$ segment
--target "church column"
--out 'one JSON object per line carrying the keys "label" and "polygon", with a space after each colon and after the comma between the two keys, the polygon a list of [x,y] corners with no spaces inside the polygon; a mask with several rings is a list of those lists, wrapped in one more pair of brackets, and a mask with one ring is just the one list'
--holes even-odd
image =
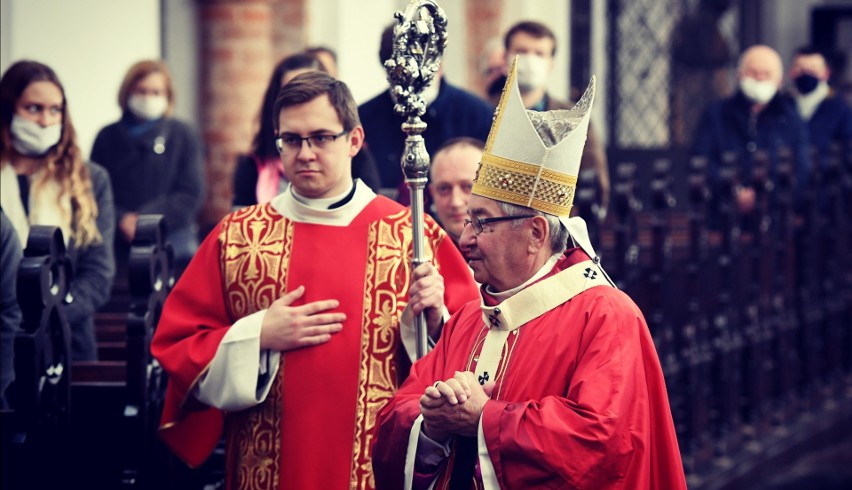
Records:
{"label": "church column", "polygon": [[308,24],[310,20],[308,13],[308,0],[271,0],[273,10],[272,27],[272,51],[274,63],[276,63],[285,57],[303,50],[306,46],[308,38]]}
{"label": "church column", "polygon": [[467,0],[466,5],[466,14],[467,40],[466,55],[468,70],[468,88],[473,92],[485,93],[481,83],[482,77],[480,69],[480,56],[489,40],[502,35],[501,28],[501,19],[504,8],[504,0]]}
{"label": "church column", "polygon": [[257,123],[256,119],[272,66],[273,52],[271,45],[273,17],[271,0],[199,0],[201,27],[202,76],[200,80],[201,128],[206,151],[207,200],[199,220],[202,225],[210,226],[231,210],[232,182],[237,155],[248,151]]}

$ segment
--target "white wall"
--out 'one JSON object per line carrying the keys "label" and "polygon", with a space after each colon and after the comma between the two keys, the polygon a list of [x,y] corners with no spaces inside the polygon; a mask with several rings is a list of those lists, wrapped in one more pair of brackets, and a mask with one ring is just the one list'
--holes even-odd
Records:
{"label": "white wall", "polygon": [[97,130],[121,116],[116,100],[122,78],[131,64],[143,58],[158,58],[160,54],[160,0],[139,0],[127,1],[105,0],[0,0],[2,17],[2,52],[2,71],[19,59],[30,59],[42,62],[54,69],[65,88],[71,117],[78,135],[78,143],[84,155],[88,156]]}

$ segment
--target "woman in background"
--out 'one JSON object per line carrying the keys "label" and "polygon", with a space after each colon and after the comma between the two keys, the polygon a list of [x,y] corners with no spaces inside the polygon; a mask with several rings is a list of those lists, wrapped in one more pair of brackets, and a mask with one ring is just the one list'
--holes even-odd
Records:
{"label": "woman in background", "polygon": [[[321,62],[313,55],[301,53],[285,57],[274,69],[265,93],[260,112],[259,128],[252,143],[251,152],[238,158],[234,181],[233,207],[238,208],[261,203],[266,203],[287,188],[287,184],[279,154],[275,145],[275,139],[273,106],[281,87],[298,75],[312,71],[326,71]],[[352,160],[352,177],[360,179],[377,193],[381,184],[375,162],[365,147]]]}
{"label": "woman in background", "polygon": [[77,143],[63,87],[54,71],[46,65],[32,61],[19,61],[8,68],[0,81],[0,203],[16,232],[22,247],[26,246],[31,225],[51,225],[61,228],[68,250],[67,255],[72,265],[73,274],[65,311],[72,330],[72,360],[95,360],[97,355],[94,331],[94,313],[107,302],[115,270],[112,246],[114,231],[113,199],[108,173],[98,165],[84,162]]}
{"label": "woman in background", "polygon": [[118,234],[114,244],[120,272],[124,270],[129,254],[129,248],[136,231],[136,224],[140,214],[162,214],[165,220],[168,239],[174,248],[176,269],[179,273],[186,266],[198,247],[196,216],[203,202],[204,186],[201,145],[198,136],[187,124],[172,117],[175,100],[174,88],[167,66],[159,60],[144,60],[133,65],[125,76],[118,93],[118,103],[123,113],[120,120],[103,128],[97,136],[91,154],[91,159],[105,167],[110,175],[114,191]]}

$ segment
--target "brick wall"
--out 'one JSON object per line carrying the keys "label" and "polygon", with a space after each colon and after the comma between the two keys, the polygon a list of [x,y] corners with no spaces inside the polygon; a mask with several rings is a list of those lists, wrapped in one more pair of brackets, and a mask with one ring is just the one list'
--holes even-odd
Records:
{"label": "brick wall", "polygon": [[466,5],[466,23],[467,31],[466,62],[468,69],[468,86],[472,91],[484,93],[484,88],[481,83],[481,76],[479,68],[479,57],[488,41],[492,38],[502,35],[500,28],[504,7],[504,0],[467,0]]}
{"label": "brick wall", "polygon": [[206,162],[208,189],[207,200],[199,220],[202,226],[210,226],[230,211],[232,198],[232,179],[238,155],[247,151],[257,127],[257,119],[263,95],[273,66],[282,57],[304,47],[304,16],[306,0],[201,0],[200,4],[201,30],[202,74],[201,80],[202,134],[207,152]]}

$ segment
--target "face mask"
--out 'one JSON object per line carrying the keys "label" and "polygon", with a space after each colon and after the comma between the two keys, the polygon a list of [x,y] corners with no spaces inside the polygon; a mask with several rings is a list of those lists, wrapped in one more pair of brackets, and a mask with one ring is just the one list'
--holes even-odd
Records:
{"label": "face mask", "polygon": [[777,88],[774,82],[769,80],[763,81],[758,81],[750,77],[745,77],[740,82],[740,89],[745,96],[754,103],[762,104],[766,104],[773,98],[777,91]]}
{"label": "face mask", "polygon": [[549,72],[548,61],[539,56],[528,54],[523,54],[518,56],[517,63],[517,79],[519,88],[523,92],[534,90],[545,86]]}
{"label": "face mask", "polygon": [[799,94],[805,95],[810,93],[818,87],[820,80],[815,76],[807,73],[803,73],[797,77],[793,80],[796,88]]}
{"label": "face mask", "polygon": [[133,114],[142,119],[149,120],[159,119],[164,115],[168,107],[168,99],[164,96],[155,96],[131,95],[128,101],[128,107]]}
{"label": "face mask", "polygon": [[429,86],[425,87],[422,92],[421,95],[425,104],[427,107],[433,103],[436,99],[439,93],[440,87],[440,82],[437,78],[433,78],[433,79]]}
{"label": "face mask", "polygon": [[10,129],[14,149],[21,155],[36,157],[45,155],[49,150],[59,142],[62,130],[62,124],[58,123],[47,127],[43,127],[36,122],[14,115],[11,124]]}

